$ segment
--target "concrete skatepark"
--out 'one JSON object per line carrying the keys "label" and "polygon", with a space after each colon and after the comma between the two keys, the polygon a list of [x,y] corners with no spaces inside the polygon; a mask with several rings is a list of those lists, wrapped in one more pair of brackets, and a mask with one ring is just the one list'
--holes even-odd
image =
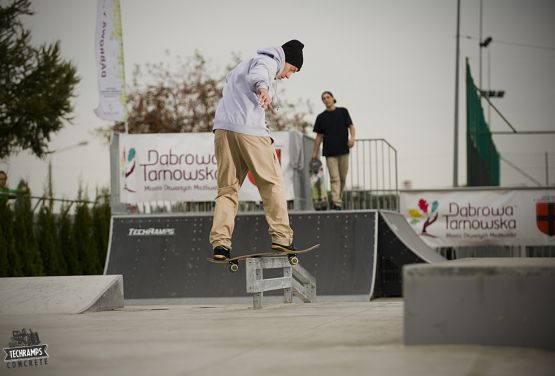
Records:
{"label": "concrete skatepark", "polygon": [[340,301],[304,304],[296,302],[287,306],[278,302],[262,310],[252,310],[249,301],[221,304],[191,304],[144,306],[129,306],[117,310],[76,315],[56,314],[2,315],[0,333],[6,344],[13,328],[31,327],[38,332],[43,342],[47,343],[50,357],[47,365],[29,368],[7,369],[3,364],[2,375],[154,375],[323,375],[552,375],[555,368],[555,354],[551,351],[529,348],[455,345],[443,346],[404,346],[403,341],[403,301],[397,297],[368,302]]}
{"label": "concrete skatepark", "polygon": [[[279,294],[265,296],[263,309],[254,310],[251,296],[245,292],[243,272],[232,274],[219,265],[209,265],[212,269],[201,270],[206,262],[195,264],[196,257],[206,258],[205,249],[199,246],[205,220],[189,217],[192,244],[181,244],[182,253],[176,252],[169,239],[158,236],[149,241],[165,245],[166,252],[157,253],[175,256],[153,258],[146,250],[153,249],[144,236],[132,239],[127,248],[114,249],[114,241],[123,231],[113,232],[106,276],[21,278],[0,280],[0,334],[6,348],[13,330],[32,329],[48,347],[48,364],[11,368],[4,363],[1,374],[82,375],[105,373],[110,374],[242,375],[249,374],[336,375],[340,374],[447,375],[552,375],[555,368],[554,324],[550,322],[555,265],[552,259],[446,261],[416,241],[418,237],[404,230],[404,223],[395,214],[367,211],[338,214],[302,214],[313,216],[293,219],[319,225],[305,236],[323,238],[333,232],[335,256],[329,265],[322,258],[301,258],[301,264],[318,277],[318,296],[313,303],[304,303],[297,299],[286,305]],[[231,278],[241,281],[218,288],[219,294],[196,294],[184,287],[169,289],[166,280],[197,287],[220,276],[226,285]],[[180,265],[184,259],[188,275],[168,273],[170,263]],[[142,221],[145,229],[164,228],[138,217],[131,227]],[[252,230],[259,219],[249,216],[241,219]],[[259,238],[251,237],[254,247],[265,240],[261,230]],[[494,331],[503,329],[516,335],[501,336]],[[326,215],[336,223],[350,225],[330,227]],[[116,271],[116,256],[122,266],[133,266]],[[349,234],[362,234],[364,242],[354,237]],[[140,274],[135,270],[143,270],[153,274]],[[502,292],[502,286],[516,287]],[[134,280],[127,289],[127,279]],[[215,273],[207,280],[206,273]],[[471,333],[463,338],[461,332]],[[478,328],[474,333],[467,328]],[[176,224],[174,234],[180,231]]]}

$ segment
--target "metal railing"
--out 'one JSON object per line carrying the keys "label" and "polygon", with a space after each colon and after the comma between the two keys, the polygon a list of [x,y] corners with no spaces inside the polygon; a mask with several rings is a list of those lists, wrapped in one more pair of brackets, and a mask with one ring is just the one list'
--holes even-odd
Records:
{"label": "metal railing", "polygon": [[399,210],[399,195],[397,165],[397,151],[391,144],[384,139],[357,139],[355,145],[350,152],[349,175],[348,173],[343,199],[345,209],[378,209]]}

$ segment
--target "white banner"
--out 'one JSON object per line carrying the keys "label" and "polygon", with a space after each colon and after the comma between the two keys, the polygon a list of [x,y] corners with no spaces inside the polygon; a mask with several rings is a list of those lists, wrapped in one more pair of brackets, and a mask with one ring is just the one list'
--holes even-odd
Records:
{"label": "white banner", "polygon": [[94,110],[95,114],[101,119],[114,121],[126,121],[126,99],[122,34],[120,4],[120,0],[98,0],[95,46],[97,67],[98,82],[100,102],[98,107]]}
{"label": "white banner", "polygon": [[555,245],[555,190],[543,189],[487,190],[417,191],[402,191],[400,198],[400,209],[414,229],[427,244],[433,247],[470,246],[483,245]]}
{"label": "white banner", "polygon": [[[214,201],[217,191],[217,164],[214,152],[214,138],[213,133],[179,133],[177,134],[121,134],[119,146],[120,172],[120,199],[122,203],[133,203],[163,200],[174,201]],[[293,169],[290,164],[291,156],[291,150],[288,132],[276,132],[272,134],[277,154],[281,161],[286,200],[294,200]],[[239,199],[243,201],[261,201],[260,195],[250,174],[245,180],[239,194]]]}

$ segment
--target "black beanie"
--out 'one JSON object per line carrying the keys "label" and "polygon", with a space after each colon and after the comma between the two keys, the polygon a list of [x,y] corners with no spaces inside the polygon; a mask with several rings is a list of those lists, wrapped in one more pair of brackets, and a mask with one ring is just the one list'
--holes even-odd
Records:
{"label": "black beanie", "polygon": [[291,40],[282,45],[285,55],[285,61],[290,64],[296,67],[300,71],[303,64],[303,55],[302,50],[304,46],[300,41],[296,40]]}

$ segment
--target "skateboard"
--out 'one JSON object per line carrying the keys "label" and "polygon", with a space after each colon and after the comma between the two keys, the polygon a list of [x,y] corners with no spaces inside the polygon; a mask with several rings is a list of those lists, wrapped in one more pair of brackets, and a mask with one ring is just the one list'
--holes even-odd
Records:
{"label": "skateboard", "polygon": [[206,259],[209,262],[219,264],[229,264],[231,272],[237,272],[239,269],[239,261],[246,260],[247,258],[266,257],[272,257],[287,256],[290,264],[293,265],[297,265],[299,262],[297,255],[311,251],[315,249],[319,248],[320,244],[317,244],[305,249],[287,252],[281,252],[277,251],[269,252],[261,252],[249,254],[233,257],[229,259],[223,260],[215,260],[211,258]]}
{"label": "skateboard", "polygon": [[311,187],[311,192],[313,204],[315,210],[327,210],[328,206],[327,193],[324,186],[324,173],[322,163],[319,159],[312,159],[309,164],[310,181]]}

